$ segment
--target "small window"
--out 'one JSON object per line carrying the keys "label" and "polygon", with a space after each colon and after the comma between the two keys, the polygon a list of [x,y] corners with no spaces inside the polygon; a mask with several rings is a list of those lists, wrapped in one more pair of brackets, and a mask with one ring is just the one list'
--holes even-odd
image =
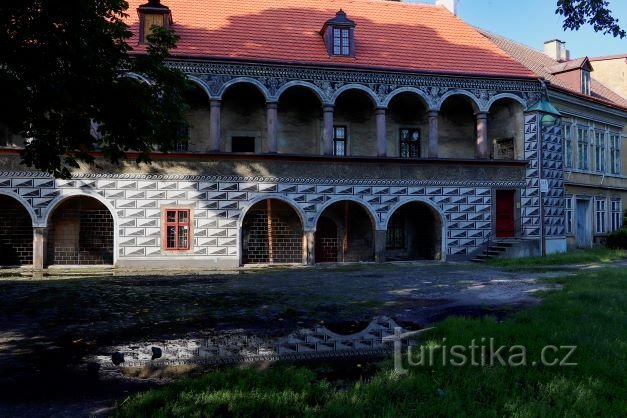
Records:
{"label": "small window", "polygon": [[566,220],[565,218],[566,226],[565,224],[566,234],[572,235],[573,233],[573,196],[571,195],[567,195],[565,199],[565,210]]}
{"label": "small window", "polygon": [[607,232],[606,225],[606,202],[605,198],[595,198],[596,212],[596,233],[603,234]]}
{"label": "small window", "polygon": [[586,95],[590,95],[591,93],[591,79],[590,72],[582,69],[581,74],[581,92]]}
{"label": "small window", "polygon": [[185,152],[189,151],[189,143],[190,131],[188,126],[184,126],[179,129],[179,135],[180,139],[176,141],[175,147],[175,151],[178,152]]}
{"label": "small window", "polygon": [[572,133],[571,126],[570,124],[564,124],[562,131],[563,136],[564,158],[564,168],[573,168],[573,157],[574,153]]}
{"label": "small window", "polygon": [[598,172],[605,172],[606,168],[605,166],[606,162],[606,152],[605,137],[605,133],[600,131],[595,131],[595,141],[594,145],[595,163],[595,170]]}
{"label": "small window", "polygon": [[350,56],[350,30],[346,28],[333,28],[333,54],[337,55]]}
{"label": "small window", "polygon": [[621,138],[619,134],[615,133],[610,133],[610,168],[611,174],[620,174],[621,169],[620,165],[621,161],[620,149],[621,143]]}
{"label": "small window", "polygon": [[346,136],[347,130],[346,126],[334,126],[334,139],[333,137],[334,145],[334,156],[346,156]]}
{"label": "small window", "polygon": [[190,230],[190,209],[167,209],[165,212],[165,250],[189,250],[191,237]]}
{"label": "small window", "polygon": [[589,132],[587,127],[577,127],[577,169],[584,170],[589,170]]}
{"label": "small window", "polygon": [[420,158],[420,129],[414,128],[402,128],[399,135],[400,139],[400,158]]}
{"label": "small window", "polygon": [[621,198],[611,199],[611,230],[616,231],[620,229],[622,225],[622,223]]}
{"label": "small window", "polygon": [[232,152],[243,153],[255,153],[255,137],[234,136],[236,137],[232,137],[231,148]]}

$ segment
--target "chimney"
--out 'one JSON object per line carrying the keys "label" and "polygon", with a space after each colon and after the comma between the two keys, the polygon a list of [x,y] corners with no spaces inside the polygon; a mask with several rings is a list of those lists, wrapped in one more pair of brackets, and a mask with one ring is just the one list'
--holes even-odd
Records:
{"label": "chimney", "polygon": [[558,39],[553,39],[544,43],[544,53],[551,58],[559,62],[569,61],[570,57],[569,51],[565,48],[565,42]]}
{"label": "chimney", "polygon": [[436,5],[438,6],[442,6],[449,10],[453,15],[458,16],[459,2],[459,0],[436,0]]}

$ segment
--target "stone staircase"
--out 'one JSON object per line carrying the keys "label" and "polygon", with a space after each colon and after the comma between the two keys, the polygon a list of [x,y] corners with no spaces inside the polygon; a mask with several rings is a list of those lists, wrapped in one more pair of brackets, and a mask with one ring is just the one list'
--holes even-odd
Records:
{"label": "stone staircase", "polygon": [[517,239],[512,238],[510,239],[504,239],[490,243],[487,247],[482,253],[479,250],[477,253],[470,261],[478,263],[483,263],[491,259],[497,258],[504,255],[508,255],[514,253],[515,248],[521,244],[521,241]]}

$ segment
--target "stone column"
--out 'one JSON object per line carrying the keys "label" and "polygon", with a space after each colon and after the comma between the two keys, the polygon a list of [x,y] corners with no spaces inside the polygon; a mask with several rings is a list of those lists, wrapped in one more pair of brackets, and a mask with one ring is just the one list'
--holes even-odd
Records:
{"label": "stone column", "polygon": [[221,149],[221,101],[213,99],[210,102],[210,145],[209,152],[219,152]]}
{"label": "stone column", "polygon": [[477,143],[476,142],[477,150],[476,148],[477,158],[482,159],[486,159],[489,157],[488,140],[488,131],[487,122],[488,112],[478,112],[474,115],[476,115]]}
{"label": "stone column", "polygon": [[439,134],[438,129],[438,119],[439,111],[432,110],[428,112],[429,132],[428,155],[429,158],[438,158],[438,138]]}
{"label": "stone column", "polygon": [[375,230],[375,262],[380,263],[385,262],[386,240],[387,230]]}
{"label": "stone column", "polygon": [[333,140],[334,134],[333,130],[334,118],[334,105],[323,105],[323,155],[334,155],[333,144]]}
{"label": "stone column", "polygon": [[43,270],[46,263],[47,229],[46,227],[33,227],[33,270]]}
{"label": "stone column", "polygon": [[267,149],[264,151],[267,153],[277,153],[278,147],[277,131],[278,131],[278,102],[267,102],[266,108],[267,110]]}
{"label": "stone column", "polygon": [[315,231],[304,231],[303,238],[303,264],[311,265],[315,265]]}
{"label": "stone column", "polygon": [[376,110],[376,127],[377,149],[377,157],[387,157],[386,124],[386,108],[382,107],[378,107]]}

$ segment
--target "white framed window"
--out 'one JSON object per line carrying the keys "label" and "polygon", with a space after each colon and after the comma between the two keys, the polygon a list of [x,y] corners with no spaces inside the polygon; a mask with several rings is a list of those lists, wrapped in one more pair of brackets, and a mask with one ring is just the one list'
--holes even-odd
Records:
{"label": "white framed window", "polygon": [[605,172],[606,168],[606,151],[605,136],[605,132],[601,131],[594,131],[594,155],[595,165],[594,169],[598,172]]}
{"label": "white framed window", "polygon": [[622,217],[621,198],[615,198],[611,200],[610,214],[611,222],[611,232],[616,231],[620,229],[622,225]]}
{"label": "white framed window", "polygon": [[573,234],[573,195],[566,195],[565,200],[565,226],[566,234]]}
{"label": "white framed window", "polygon": [[591,93],[591,79],[590,72],[586,70],[582,70],[581,73],[581,92],[586,95],[590,95]]}
{"label": "white framed window", "polygon": [[620,165],[621,159],[620,152],[621,142],[621,138],[620,134],[616,133],[610,132],[609,138],[610,166],[610,170],[611,174],[620,174],[621,169]]}
{"label": "white framed window", "polygon": [[350,56],[350,32],[348,28],[333,28],[333,54],[341,56]]}
{"label": "white framed window", "polygon": [[588,128],[580,125],[577,129],[577,169],[584,170],[589,170],[589,132]]}
{"label": "white framed window", "polygon": [[605,197],[596,197],[595,200],[595,219],[596,233],[602,234],[607,232],[606,219],[607,214],[606,201]]}
{"label": "white framed window", "polygon": [[569,124],[564,124],[562,131],[563,136],[564,158],[564,168],[573,168],[573,153],[574,149],[573,149],[572,126]]}

